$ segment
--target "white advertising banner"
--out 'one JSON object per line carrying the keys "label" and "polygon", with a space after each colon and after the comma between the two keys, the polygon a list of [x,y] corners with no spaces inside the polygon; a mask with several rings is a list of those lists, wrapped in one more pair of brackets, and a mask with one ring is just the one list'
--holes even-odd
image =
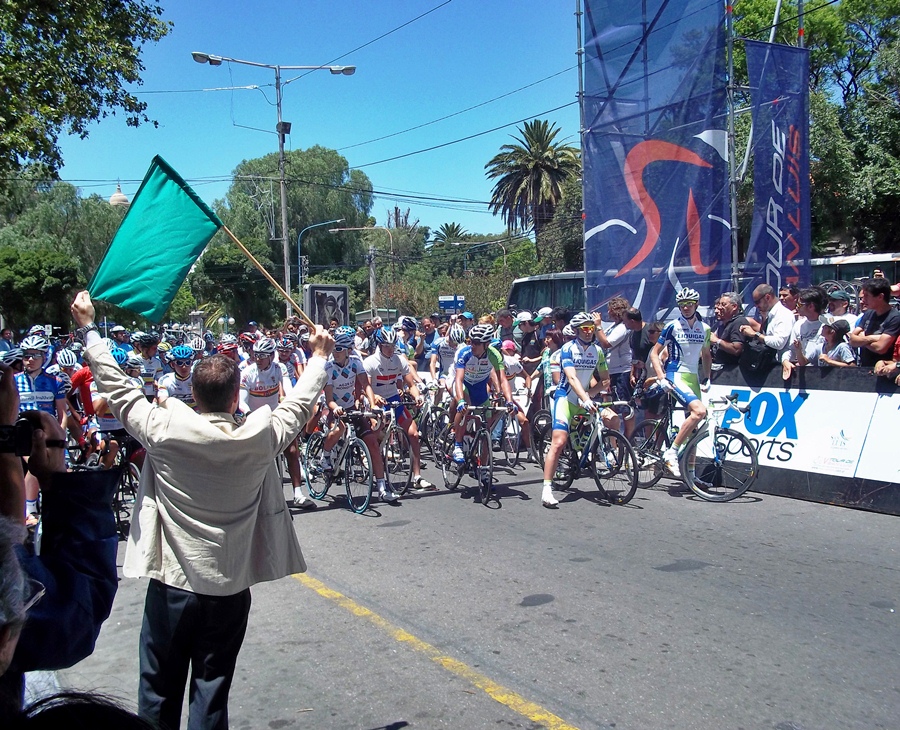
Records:
{"label": "white advertising banner", "polygon": [[884,481],[897,481],[899,461],[891,457],[893,444],[888,444],[888,439],[894,437],[900,425],[900,395],[894,397],[862,392],[817,390],[803,391],[768,388],[752,389],[746,386],[726,386],[713,384],[708,397],[718,398],[736,393],[740,405],[751,404],[751,409],[742,419],[734,408],[724,413],[723,424],[742,432],[751,440],[757,451],[760,466],[764,466],[845,477],[859,477]]}

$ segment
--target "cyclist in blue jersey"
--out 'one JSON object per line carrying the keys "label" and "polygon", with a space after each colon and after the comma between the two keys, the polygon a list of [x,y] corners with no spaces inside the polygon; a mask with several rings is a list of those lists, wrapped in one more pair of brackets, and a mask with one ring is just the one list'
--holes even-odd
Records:
{"label": "cyclist in blue jersey", "polygon": [[[574,333],[574,338],[564,343],[560,351],[560,379],[555,391],[552,410],[553,417],[551,445],[545,457],[543,479],[542,506],[556,509],[558,502],[552,493],[552,482],[560,456],[569,437],[569,427],[576,415],[595,412],[597,407],[591,397],[597,393],[609,391],[610,379],[603,352],[595,343],[595,322],[588,313],[580,312],[573,315],[563,334]],[[611,409],[604,409],[600,416],[607,427],[617,429],[619,425],[619,416]]]}
{"label": "cyclist in blue jersey", "polygon": [[[685,407],[687,416],[671,446],[663,455],[667,469],[676,477],[682,476],[678,465],[678,455],[691,433],[707,415],[700,393],[709,389],[709,378],[712,362],[710,344],[711,329],[696,315],[700,297],[696,289],[682,288],[675,296],[680,313],[679,317],[664,328],[650,354],[650,361],[659,382],[666,389],[672,391],[676,399]],[[665,349],[668,356],[664,370],[660,355]],[[704,374],[701,379],[701,363]]]}

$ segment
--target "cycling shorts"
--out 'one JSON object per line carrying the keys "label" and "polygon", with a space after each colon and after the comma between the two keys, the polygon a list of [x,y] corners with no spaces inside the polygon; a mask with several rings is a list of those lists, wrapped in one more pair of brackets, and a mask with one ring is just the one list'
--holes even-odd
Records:
{"label": "cycling shorts", "polygon": [[463,384],[464,395],[468,395],[468,402],[474,406],[479,406],[488,405],[489,398],[488,389],[488,379],[479,383],[470,384]]}
{"label": "cycling shorts", "polygon": [[587,414],[588,410],[577,404],[573,404],[567,397],[563,396],[554,398],[552,406],[552,415],[553,419],[552,430],[561,430],[568,433],[570,425],[576,415]]}
{"label": "cycling shorts", "polygon": [[673,394],[678,402],[683,406],[687,406],[694,401],[702,401],[698,374],[677,372],[675,373],[667,373],[667,380],[672,383],[674,387]]}

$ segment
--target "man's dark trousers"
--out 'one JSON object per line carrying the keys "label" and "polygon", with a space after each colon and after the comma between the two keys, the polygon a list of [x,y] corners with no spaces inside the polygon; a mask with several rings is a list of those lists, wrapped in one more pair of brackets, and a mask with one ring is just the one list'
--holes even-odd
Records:
{"label": "man's dark trousers", "polygon": [[166,730],[179,729],[188,667],[191,667],[188,730],[223,730],[228,728],[227,702],[237,659],[246,631],[251,601],[250,588],[230,596],[202,595],[168,586],[152,578],[147,593],[139,647],[140,675],[138,698],[139,715]]}

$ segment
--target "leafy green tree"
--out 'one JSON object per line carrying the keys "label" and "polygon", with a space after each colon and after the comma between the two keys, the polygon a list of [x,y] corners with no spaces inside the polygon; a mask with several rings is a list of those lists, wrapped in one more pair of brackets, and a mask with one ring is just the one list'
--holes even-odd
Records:
{"label": "leafy green tree", "polygon": [[162,9],[155,3],[142,0],[56,0],[50,3],[31,0],[6,0],[0,7],[0,167],[6,173],[17,171],[30,162],[42,162],[55,171],[62,162],[57,138],[65,132],[86,137],[89,123],[118,111],[125,112],[127,124],[134,126],[150,121],[145,114],[146,105],[124,87],[130,84],[140,84],[143,67],[139,54],[144,43],[156,43],[169,32],[170,24],[161,19]]}
{"label": "leafy green tree", "polygon": [[584,268],[583,244],[582,197],[581,182],[573,177],[564,182],[562,202],[556,209],[552,220],[546,225],[537,238],[537,248],[543,252],[541,264],[544,272],[580,270]]}
{"label": "leafy green tree", "polygon": [[13,327],[24,328],[35,323],[52,323],[63,326],[70,321],[70,315],[68,309],[71,299],[79,284],[76,262],[68,255],[51,247],[37,247],[26,249],[5,245],[0,247],[0,311]]}
{"label": "leafy green tree", "polygon": [[555,141],[560,129],[544,119],[525,123],[518,137],[514,137],[516,144],[503,145],[499,153],[485,165],[487,177],[495,182],[490,203],[492,213],[500,213],[509,230],[533,228],[536,236],[551,219],[563,196],[563,183],[581,172],[579,154],[577,148]]}

